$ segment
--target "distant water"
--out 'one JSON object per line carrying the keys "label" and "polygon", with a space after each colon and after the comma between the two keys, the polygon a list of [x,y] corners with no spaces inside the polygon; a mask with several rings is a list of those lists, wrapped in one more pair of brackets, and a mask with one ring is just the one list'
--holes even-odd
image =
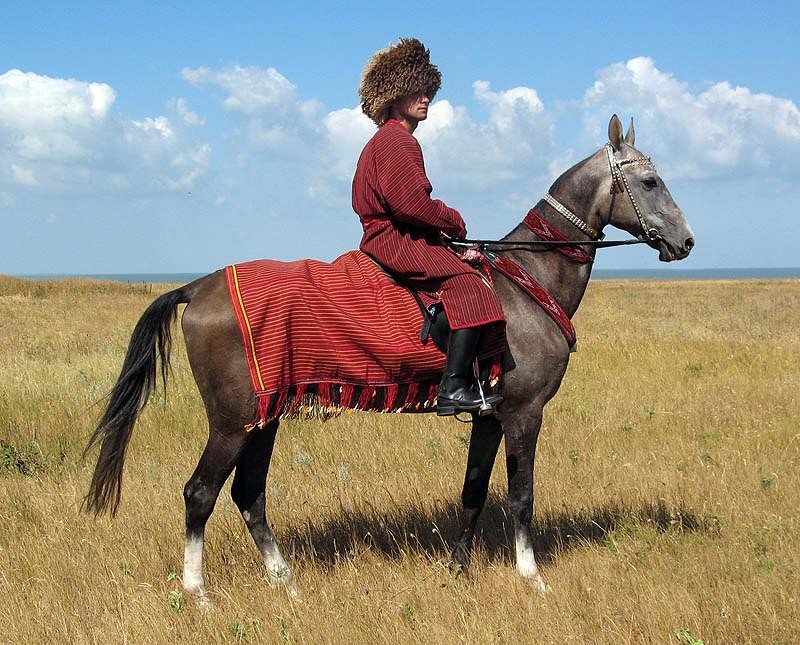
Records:
{"label": "distant water", "polygon": [[[600,269],[593,271],[592,279],[618,279],[676,280],[765,279],[800,278],[800,267],[792,268],[727,268],[705,269]],[[61,279],[73,277],[115,281],[129,283],[188,283],[206,274],[200,273],[131,273],[127,274],[93,274],[87,275],[65,274],[44,274],[19,276],[40,279]]]}

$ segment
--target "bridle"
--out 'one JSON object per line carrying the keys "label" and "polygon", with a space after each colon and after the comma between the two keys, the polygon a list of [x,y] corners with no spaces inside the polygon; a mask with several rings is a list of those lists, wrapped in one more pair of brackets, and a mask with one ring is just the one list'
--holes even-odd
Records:
{"label": "bridle", "polygon": [[628,165],[644,165],[649,166],[655,170],[655,166],[652,161],[651,158],[643,155],[629,159],[621,160],[617,159],[611,144],[607,143],[605,147],[612,176],[611,193],[626,192],[631,202],[638,220],[640,224],[644,238],[651,241],[655,241],[661,238],[657,230],[649,226],[643,216],[636,200],[631,190],[626,176],[623,170],[623,166]]}
{"label": "bridle", "polygon": [[592,246],[598,248],[653,242],[661,239],[660,233],[654,228],[648,225],[632,192],[623,168],[628,165],[647,165],[656,170],[650,157],[642,155],[628,159],[621,160],[617,158],[610,142],[604,145],[607,155],[611,176],[611,194],[626,193],[630,200],[642,231],[642,238],[618,241],[604,241],[605,235],[590,226],[548,192],[542,197],[552,208],[589,237],[590,241],[571,240],[567,241],[555,241],[539,240],[530,242],[505,240],[481,240],[467,239],[448,242],[457,245],[477,246],[484,248],[491,246],[533,247],[538,246]]}

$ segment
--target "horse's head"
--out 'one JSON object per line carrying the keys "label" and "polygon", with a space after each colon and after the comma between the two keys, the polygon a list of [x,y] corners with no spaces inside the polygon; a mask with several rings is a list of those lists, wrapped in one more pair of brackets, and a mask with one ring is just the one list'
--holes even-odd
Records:
{"label": "horse's head", "polygon": [[601,190],[609,198],[598,200],[597,205],[603,212],[599,213],[602,223],[612,225],[646,241],[650,246],[659,250],[659,260],[666,262],[683,259],[688,256],[695,243],[692,231],[652,162],[634,147],[635,133],[632,119],[627,133],[623,135],[623,127],[617,115],[613,115],[608,127],[609,143],[598,156],[599,163],[605,165]]}

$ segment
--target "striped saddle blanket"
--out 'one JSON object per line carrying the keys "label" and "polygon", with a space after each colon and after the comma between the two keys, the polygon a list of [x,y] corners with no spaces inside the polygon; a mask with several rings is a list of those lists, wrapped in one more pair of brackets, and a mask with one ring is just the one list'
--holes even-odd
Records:
{"label": "striped saddle blanket", "polygon": [[[328,263],[312,260],[289,262],[261,260],[225,267],[229,293],[242,335],[253,387],[259,403],[258,416],[253,425],[262,425],[271,419],[304,416],[330,417],[347,410],[405,411],[422,410],[434,405],[446,357],[429,338],[425,342],[419,337],[424,318],[414,297],[405,289],[393,283],[370,258],[360,251],[351,251]],[[499,351],[495,352],[494,381],[499,380]]]}

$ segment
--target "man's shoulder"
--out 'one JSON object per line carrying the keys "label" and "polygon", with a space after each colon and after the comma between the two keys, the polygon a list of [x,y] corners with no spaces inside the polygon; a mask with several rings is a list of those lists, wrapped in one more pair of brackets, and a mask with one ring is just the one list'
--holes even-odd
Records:
{"label": "man's shoulder", "polygon": [[415,137],[399,123],[395,121],[390,121],[383,125],[378,130],[373,136],[370,143],[377,148],[396,147],[405,147],[410,146],[418,149],[419,145]]}

